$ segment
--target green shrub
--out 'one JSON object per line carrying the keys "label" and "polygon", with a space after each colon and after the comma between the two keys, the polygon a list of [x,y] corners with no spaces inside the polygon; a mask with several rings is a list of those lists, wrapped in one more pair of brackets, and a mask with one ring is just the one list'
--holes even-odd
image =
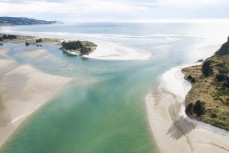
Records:
{"label": "green shrub", "polygon": [[187,115],[192,115],[193,113],[193,105],[194,107],[193,103],[189,103],[187,106],[185,111]]}
{"label": "green shrub", "polygon": [[194,113],[198,116],[200,116],[204,114],[205,110],[205,103],[200,101],[201,100],[197,100],[194,106],[193,107]]}
{"label": "green shrub", "polygon": [[62,47],[67,50],[74,50],[81,49],[83,46],[81,42],[79,41],[73,41],[65,42],[66,41],[62,42]]}
{"label": "green shrub", "polygon": [[196,82],[195,78],[192,78],[191,81],[191,83],[195,83]]}
{"label": "green shrub", "polygon": [[42,43],[42,39],[40,38],[41,39],[36,39],[36,43]]}
{"label": "green shrub", "polygon": [[195,83],[196,82],[195,79],[196,78],[194,78],[190,75],[189,74],[187,78],[191,83]]}
{"label": "green shrub", "polygon": [[192,76],[190,75],[188,75],[187,79],[190,80],[192,79]]}
{"label": "green shrub", "polygon": [[205,77],[208,77],[213,74],[213,71],[211,67],[211,61],[208,60],[204,62],[202,66],[202,72]]}
{"label": "green shrub", "polygon": [[217,81],[222,82],[226,80],[227,76],[224,74],[220,73],[216,75],[216,77]]}
{"label": "green shrub", "polygon": [[28,47],[30,44],[31,43],[27,42],[24,44]]}
{"label": "green shrub", "polygon": [[4,34],[2,37],[2,39],[8,39],[13,40],[11,39],[16,39],[18,37],[15,35],[8,35]]}
{"label": "green shrub", "polygon": [[214,112],[212,115],[211,113],[211,118],[216,118],[217,116]]}

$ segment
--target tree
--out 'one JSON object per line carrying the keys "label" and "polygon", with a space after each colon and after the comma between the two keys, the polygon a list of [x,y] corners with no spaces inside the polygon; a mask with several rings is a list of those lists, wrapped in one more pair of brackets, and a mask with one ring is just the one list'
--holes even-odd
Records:
{"label": "tree", "polygon": [[216,77],[217,81],[222,82],[226,80],[227,76],[224,74],[220,73],[216,75]]}
{"label": "tree", "polygon": [[191,81],[191,83],[195,83],[196,82],[195,78],[192,78]]}
{"label": "tree", "polygon": [[200,116],[204,114],[205,110],[205,103],[200,101],[201,100],[197,100],[193,108],[194,109],[194,113],[198,116]]}
{"label": "tree", "polygon": [[40,38],[41,39],[36,39],[36,43],[42,43],[42,39]]}
{"label": "tree", "polygon": [[188,81],[189,79],[191,83],[195,83],[196,82],[195,78],[194,78],[190,75],[187,77]]}
{"label": "tree", "polygon": [[223,87],[229,88],[229,77],[227,76],[223,85],[225,86]]}
{"label": "tree", "polygon": [[1,37],[4,39],[8,39],[7,35],[5,34]]}
{"label": "tree", "polygon": [[188,106],[187,106],[185,111],[187,115],[192,115],[193,113],[193,107],[194,107],[193,103],[189,103]]}
{"label": "tree", "polygon": [[193,79],[192,78],[192,76],[190,75],[186,78],[189,80]]}
{"label": "tree", "polygon": [[18,37],[15,35],[7,35],[5,34],[1,37],[4,39],[8,39],[13,40],[11,39],[16,39]]}
{"label": "tree", "polygon": [[73,41],[65,42],[66,41],[62,42],[62,47],[67,50],[73,50],[82,49],[83,47],[82,43],[79,41]]}
{"label": "tree", "polygon": [[8,35],[8,39],[17,39],[17,36],[13,35]]}
{"label": "tree", "polygon": [[211,61],[208,60],[204,62],[202,66],[202,72],[205,77],[208,77],[213,74],[213,71],[211,65]]}
{"label": "tree", "polygon": [[25,44],[27,47],[31,44],[27,42]]}

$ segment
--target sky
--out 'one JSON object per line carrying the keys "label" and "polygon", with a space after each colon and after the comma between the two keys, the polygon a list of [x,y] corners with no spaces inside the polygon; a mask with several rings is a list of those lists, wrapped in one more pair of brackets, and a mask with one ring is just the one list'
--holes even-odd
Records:
{"label": "sky", "polygon": [[0,0],[0,16],[14,16],[16,17],[21,16],[25,17],[42,19],[47,20],[55,20],[67,22],[97,21],[118,21],[122,22],[135,21],[142,21],[165,20],[187,20],[200,19],[198,20],[207,19],[229,19],[229,0]]}

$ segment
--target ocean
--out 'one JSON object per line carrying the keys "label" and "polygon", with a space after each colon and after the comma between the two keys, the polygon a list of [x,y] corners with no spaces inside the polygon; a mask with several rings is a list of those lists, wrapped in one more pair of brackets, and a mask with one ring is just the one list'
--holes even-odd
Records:
{"label": "ocean", "polygon": [[[2,153],[95,153],[154,153],[158,152],[147,116],[146,108],[144,99],[147,94],[156,90],[160,80],[160,76],[169,69],[181,65],[194,63],[208,56],[212,55],[221,44],[226,41],[229,31],[227,22],[220,23],[214,22],[210,23],[206,22],[196,23],[168,23],[90,23],[45,25],[27,26],[1,27],[1,32],[50,37],[57,37],[61,39],[83,39],[107,41],[136,50],[150,53],[150,58],[145,60],[101,60],[67,56],[60,51],[57,47],[50,45],[43,45],[40,49],[45,50],[46,54],[37,58],[28,56],[24,56],[23,52],[28,52],[37,46],[25,47],[25,44],[7,44],[1,47],[7,47],[12,48],[8,55],[20,64],[28,64],[46,73],[54,75],[71,77],[75,78],[72,82],[65,86],[61,93],[56,96],[32,115],[15,132],[3,147]],[[81,81],[77,80],[81,77]]]}

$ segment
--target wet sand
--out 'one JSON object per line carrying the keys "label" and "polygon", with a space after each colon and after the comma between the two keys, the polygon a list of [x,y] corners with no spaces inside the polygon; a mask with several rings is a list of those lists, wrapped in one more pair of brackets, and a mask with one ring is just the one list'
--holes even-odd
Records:
{"label": "wet sand", "polygon": [[55,76],[44,73],[28,65],[21,65],[17,64],[14,60],[7,59],[7,54],[8,49],[0,49],[1,56],[0,61],[0,121],[0,146],[4,144],[7,139],[24,120],[35,111],[48,101],[62,89],[65,84],[69,82],[71,78]]}

